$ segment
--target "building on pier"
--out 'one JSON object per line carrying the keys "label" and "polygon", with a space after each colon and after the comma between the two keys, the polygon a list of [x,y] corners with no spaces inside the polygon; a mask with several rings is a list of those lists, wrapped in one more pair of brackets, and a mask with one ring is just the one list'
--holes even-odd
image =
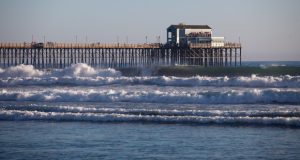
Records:
{"label": "building on pier", "polygon": [[191,25],[179,24],[177,25],[170,25],[167,29],[167,42],[169,45],[176,46],[187,46],[191,44],[205,44],[210,45],[215,47],[218,46],[224,46],[224,37],[212,37],[212,29],[210,26],[206,25]]}

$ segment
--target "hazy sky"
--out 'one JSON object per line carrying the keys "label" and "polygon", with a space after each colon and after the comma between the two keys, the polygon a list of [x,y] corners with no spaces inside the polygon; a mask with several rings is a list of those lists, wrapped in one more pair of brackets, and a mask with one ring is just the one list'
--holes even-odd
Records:
{"label": "hazy sky", "polygon": [[214,36],[224,36],[227,41],[239,42],[239,36],[243,46],[243,60],[300,60],[300,0],[105,0],[0,0],[0,42],[31,42],[33,34],[36,41],[43,41],[43,36],[47,37],[45,41],[65,42],[75,42],[76,34],[79,42],[85,42],[87,37],[88,42],[101,42],[105,43],[114,42],[126,42],[126,36],[130,43],[145,43],[145,36],[148,36],[148,42],[156,42],[156,36],[160,36],[160,42],[166,42],[166,28],[171,24],[185,23],[186,24],[207,24],[212,27]]}

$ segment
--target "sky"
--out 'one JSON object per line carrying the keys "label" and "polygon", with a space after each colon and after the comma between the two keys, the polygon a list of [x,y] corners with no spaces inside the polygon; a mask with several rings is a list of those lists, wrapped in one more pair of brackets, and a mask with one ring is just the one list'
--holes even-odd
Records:
{"label": "sky", "polygon": [[252,61],[300,61],[300,0],[294,0],[73,0],[0,0],[0,42],[31,42],[33,37],[34,41],[43,42],[45,37],[46,41],[57,42],[76,42],[76,36],[78,42],[124,43],[128,41],[130,43],[145,43],[147,35],[147,42],[158,42],[157,36],[160,36],[160,43],[166,43],[166,28],[172,24],[177,24],[182,23],[196,25],[208,25],[213,28],[213,36],[224,36],[227,42],[241,42],[243,47],[242,52],[243,60]]}

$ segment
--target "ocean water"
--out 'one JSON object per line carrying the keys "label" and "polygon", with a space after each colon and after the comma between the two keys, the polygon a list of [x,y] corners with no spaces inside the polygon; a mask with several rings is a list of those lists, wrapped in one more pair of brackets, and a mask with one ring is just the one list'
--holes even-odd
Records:
{"label": "ocean water", "polygon": [[[189,76],[185,77],[144,75],[140,76],[123,76],[121,72],[114,69],[96,69],[84,64],[76,64],[64,69],[44,70],[37,70],[32,66],[21,65],[0,70],[0,159],[300,159],[300,75],[282,75],[266,76],[253,74],[249,76]],[[245,62],[244,66],[265,68],[274,67],[299,67],[300,62]]]}

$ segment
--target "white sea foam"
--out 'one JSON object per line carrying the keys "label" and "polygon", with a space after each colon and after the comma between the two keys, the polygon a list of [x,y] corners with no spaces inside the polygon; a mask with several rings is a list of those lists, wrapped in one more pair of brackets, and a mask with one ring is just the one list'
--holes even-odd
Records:
{"label": "white sea foam", "polygon": [[211,117],[215,116],[232,117],[267,117],[271,118],[278,117],[296,117],[300,118],[300,110],[293,108],[277,109],[279,108],[271,109],[267,109],[263,108],[257,109],[240,109],[236,110],[236,109],[225,110],[221,108],[219,109],[212,108],[204,110],[205,109],[193,109],[177,108],[173,109],[157,108],[146,108],[148,107],[140,108],[104,108],[100,107],[72,106],[46,106],[34,105],[26,106],[28,105],[17,106],[11,105],[13,106],[6,106],[1,108],[8,110],[34,111],[45,112],[69,113],[81,113],[116,114],[140,115],[149,115],[172,116],[194,116]]}
{"label": "white sea foam", "polygon": [[[230,86],[253,87],[279,87],[300,88],[300,76],[290,76],[281,76],[275,77],[271,76],[259,77],[256,76],[248,77],[241,76],[237,77],[203,77],[199,76],[182,78],[184,77],[168,77],[164,76],[158,77],[117,77],[104,77],[100,76],[90,77],[53,76],[41,77],[4,77],[0,78],[0,86],[28,85],[69,85],[92,86],[96,86],[116,84],[121,84],[128,85],[134,84],[149,85],[172,86]],[[118,72],[112,69],[107,70],[103,70],[100,74],[109,75],[118,75]]]}
{"label": "white sea foam", "polygon": [[26,78],[28,79],[33,78],[37,79],[42,78],[42,79],[54,77],[74,77],[72,78],[79,77],[90,77],[88,78],[95,77],[110,77],[121,76],[121,73],[115,70],[110,68],[106,69],[95,69],[83,63],[79,63],[77,64],[73,64],[69,67],[67,67],[64,69],[55,69],[48,72],[47,71],[43,71],[36,69],[31,65],[23,65],[13,66],[6,69],[1,69],[0,71],[0,75],[1,79],[5,79],[5,78],[9,79],[18,78]]}
{"label": "white sea foam", "polygon": [[[254,75],[250,76],[224,77],[213,77],[201,76],[185,77],[157,76],[125,77],[119,72],[113,69],[95,69],[85,64],[76,64],[64,69],[48,70],[49,71],[35,69],[31,66],[22,65],[5,69],[0,69],[0,120],[36,120],[59,121],[84,121],[107,122],[139,122],[162,123],[229,124],[274,125],[300,127],[300,112],[299,108],[300,100],[300,76],[260,76]],[[90,102],[109,102],[107,103],[88,103]],[[100,86],[86,88],[85,86]],[[163,87],[165,86],[180,86],[178,87]],[[217,86],[215,87],[200,87],[202,86]],[[41,105],[26,105],[28,104],[43,104]],[[112,86],[101,86],[104,85],[112,85],[119,84]],[[35,85],[47,86],[46,88]],[[29,87],[23,87],[23,85],[29,85]],[[288,104],[293,107],[285,107]],[[281,106],[279,107],[267,107],[269,106]],[[140,86],[130,86],[132,85],[142,85]],[[47,103],[49,102],[59,102],[57,103]],[[67,105],[59,106],[62,104],[69,104]],[[85,106],[87,103],[89,107]]]}
{"label": "white sea foam", "polygon": [[55,70],[50,73],[46,76],[49,77],[86,77],[90,78],[95,77],[117,77],[121,76],[121,73],[115,70],[110,68],[106,69],[95,69],[91,67],[86,64],[82,63],[77,63],[79,64],[74,64],[69,67],[67,67],[64,69]]}
{"label": "white sea foam", "polygon": [[30,101],[53,102],[124,102],[147,103],[175,103],[198,104],[254,104],[258,103],[267,104],[277,103],[296,104],[300,104],[300,92],[296,90],[264,89],[250,89],[242,91],[238,90],[224,91],[203,91],[199,92],[174,90],[166,91],[155,90],[153,91],[141,91],[119,90],[114,89],[106,90],[68,90],[62,89],[44,90],[22,91],[10,91],[4,89],[0,91],[0,101]]}
{"label": "white sea foam", "polygon": [[287,75],[283,76],[258,76],[254,75],[250,76],[224,77],[211,77],[203,76],[183,77],[163,76],[153,77],[149,76],[135,77],[122,77],[120,72],[113,69],[95,69],[85,64],[78,63],[64,69],[59,69],[48,71],[43,71],[36,69],[29,65],[21,65],[4,69],[0,69],[0,86],[30,85],[68,85],[91,86],[96,86],[116,84],[122,84],[126,85],[131,84],[170,86],[230,86],[253,87],[279,87],[300,88],[300,76],[291,76]]}
{"label": "white sea foam", "polygon": [[7,77],[11,78],[22,77],[40,77],[44,75],[44,72],[41,71],[36,69],[31,65],[25,65],[21,64],[21,65],[10,67],[4,70],[2,69],[0,69],[0,77],[3,78]]}
{"label": "white sea foam", "polygon": [[0,120],[43,120],[66,121],[81,121],[104,122],[139,122],[162,123],[185,123],[208,124],[232,124],[263,125],[272,125],[289,126],[300,127],[300,117],[258,117],[240,116],[236,117],[228,116],[208,116],[186,115],[182,116],[166,115],[141,115],[143,114],[136,115],[132,114],[104,113],[81,113],[63,112],[65,113],[57,112],[46,112],[34,111],[12,110],[0,110]]}

